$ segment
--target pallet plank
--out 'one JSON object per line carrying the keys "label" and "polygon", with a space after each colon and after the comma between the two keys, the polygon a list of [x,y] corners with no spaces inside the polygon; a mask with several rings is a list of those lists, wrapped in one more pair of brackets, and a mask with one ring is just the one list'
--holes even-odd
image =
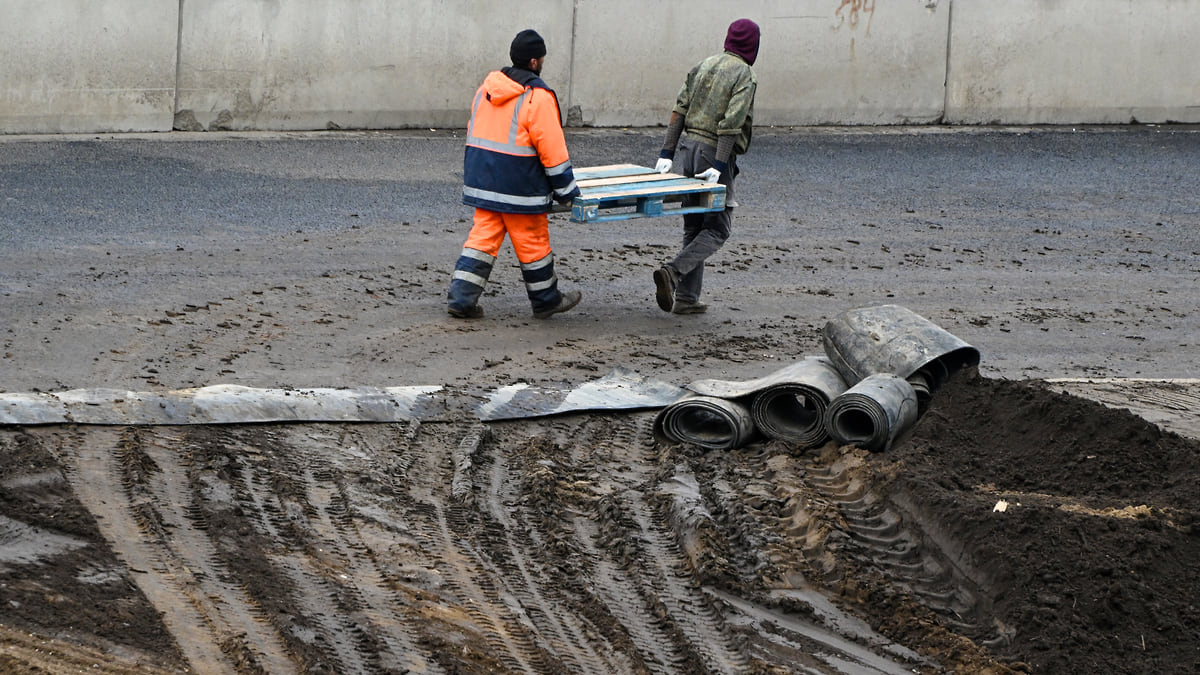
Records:
{"label": "pallet plank", "polygon": [[649,183],[681,179],[690,180],[681,175],[670,173],[665,174],[654,173],[641,175],[625,175],[602,178],[577,179],[577,184],[581,187],[596,188],[611,185],[616,185],[640,183]]}
{"label": "pallet plank", "polygon": [[595,167],[586,167],[575,169],[574,174],[577,181],[597,178],[601,178],[621,176],[630,176],[652,174],[656,173],[652,168],[629,164],[615,164]]}
{"label": "pallet plank", "polygon": [[716,183],[707,183],[693,179],[682,179],[677,182],[665,182],[648,185],[608,186],[583,193],[579,199],[588,200],[603,200],[624,197],[635,197],[659,194],[664,195],[682,195],[696,193],[712,192],[715,188],[719,188],[723,191],[724,186]]}

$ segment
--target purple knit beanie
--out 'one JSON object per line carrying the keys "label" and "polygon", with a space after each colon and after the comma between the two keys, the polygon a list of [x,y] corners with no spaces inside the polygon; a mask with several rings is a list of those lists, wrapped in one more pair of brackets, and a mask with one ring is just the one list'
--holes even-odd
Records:
{"label": "purple knit beanie", "polygon": [[753,65],[756,59],[759,48],[760,29],[758,25],[752,20],[743,18],[735,21],[729,26],[724,45],[724,49],[744,58],[748,64]]}

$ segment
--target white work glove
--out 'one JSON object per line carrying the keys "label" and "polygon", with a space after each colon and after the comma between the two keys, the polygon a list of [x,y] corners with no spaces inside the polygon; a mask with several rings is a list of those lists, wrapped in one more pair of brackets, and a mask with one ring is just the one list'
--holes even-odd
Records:
{"label": "white work glove", "polygon": [[663,158],[659,158],[655,166],[655,170],[657,173],[664,174],[670,172],[672,168],[673,162],[671,159]]}
{"label": "white work glove", "polygon": [[695,176],[696,178],[706,182],[714,183],[718,183],[721,175],[720,171],[715,168],[709,168],[709,169]]}

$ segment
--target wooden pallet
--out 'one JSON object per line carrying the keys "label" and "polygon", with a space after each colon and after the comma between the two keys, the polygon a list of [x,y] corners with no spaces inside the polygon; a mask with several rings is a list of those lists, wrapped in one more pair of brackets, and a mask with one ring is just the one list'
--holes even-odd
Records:
{"label": "wooden pallet", "polygon": [[[671,173],[660,174],[649,168],[631,164],[618,164],[575,169],[575,177],[582,194],[573,200],[570,220],[579,223],[600,222],[703,212],[719,211],[725,209],[725,186]],[[685,197],[693,197],[685,207],[683,203]]]}

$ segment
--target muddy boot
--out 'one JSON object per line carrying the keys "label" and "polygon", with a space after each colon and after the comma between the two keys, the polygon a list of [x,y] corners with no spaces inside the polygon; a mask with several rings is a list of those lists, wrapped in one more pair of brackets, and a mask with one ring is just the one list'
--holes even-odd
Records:
{"label": "muddy boot", "polygon": [[477,303],[491,274],[496,257],[483,252],[469,248],[464,248],[456,264],[447,296],[447,311],[452,317],[470,319],[483,317],[483,312]]}
{"label": "muddy boot", "polygon": [[464,309],[460,309],[449,305],[447,310],[449,315],[455,318],[464,319],[476,319],[484,317],[483,309],[476,304],[468,307]]}
{"label": "muddy boot", "polygon": [[555,268],[554,256],[552,252],[538,260],[521,264],[522,275],[535,318],[545,318],[568,309],[578,302],[580,293],[576,292],[574,302],[564,304],[564,294],[560,293]]}
{"label": "muddy boot", "polygon": [[678,272],[669,266],[664,266],[654,272],[653,276],[656,286],[656,300],[659,308],[666,312],[671,312],[674,304],[674,299],[679,277]]}
{"label": "muddy boot", "polygon": [[676,300],[671,311],[675,314],[685,315],[694,314],[701,314],[706,312],[708,307],[705,303],[697,302],[691,302],[683,300]]}
{"label": "muddy boot", "polygon": [[560,294],[560,300],[556,306],[540,311],[535,311],[533,316],[537,319],[545,319],[557,313],[568,311],[579,303],[581,299],[581,292],[576,290],[572,290]]}

